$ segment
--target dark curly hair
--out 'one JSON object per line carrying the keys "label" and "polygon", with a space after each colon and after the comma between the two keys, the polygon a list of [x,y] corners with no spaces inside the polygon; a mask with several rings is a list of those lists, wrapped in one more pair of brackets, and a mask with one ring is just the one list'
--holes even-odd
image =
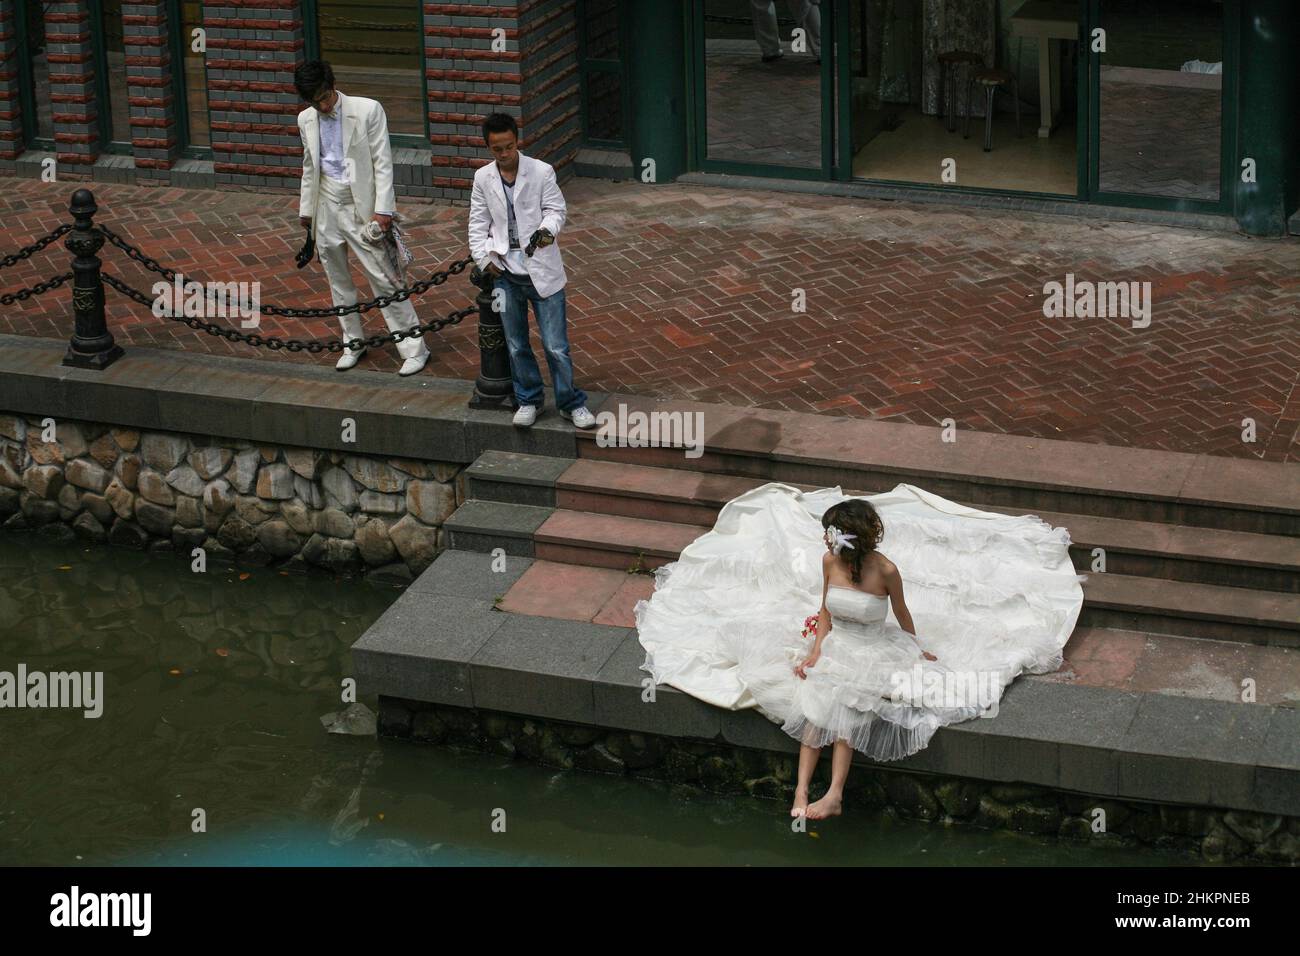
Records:
{"label": "dark curly hair", "polygon": [[318,60],[301,63],[294,71],[294,86],[302,100],[310,103],[335,86],[335,78],[331,65],[327,62]]}
{"label": "dark curly hair", "polygon": [[852,548],[845,546],[838,556],[849,565],[853,583],[860,583],[862,566],[868,554],[875,550],[884,535],[883,524],[877,512],[869,502],[861,499],[852,499],[830,506],[822,516],[823,529],[833,525],[843,533],[857,535],[851,542]]}

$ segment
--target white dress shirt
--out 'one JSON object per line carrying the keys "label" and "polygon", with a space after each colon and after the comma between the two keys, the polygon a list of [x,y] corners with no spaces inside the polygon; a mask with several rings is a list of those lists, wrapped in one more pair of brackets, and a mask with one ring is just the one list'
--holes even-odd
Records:
{"label": "white dress shirt", "polygon": [[[330,113],[321,113],[318,118],[320,140],[321,172],[338,183],[350,183],[344,159],[342,132],[342,91],[336,91],[336,99],[333,109]],[[392,215],[391,211],[375,210],[378,215]]]}

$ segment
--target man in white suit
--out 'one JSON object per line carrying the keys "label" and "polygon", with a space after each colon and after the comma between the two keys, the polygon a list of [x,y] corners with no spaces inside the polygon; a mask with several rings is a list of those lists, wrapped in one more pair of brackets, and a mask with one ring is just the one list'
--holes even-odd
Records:
{"label": "man in white suit", "polygon": [[[300,222],[311,230],[329,282],[334,306],[355,304],[359,297],[349,269],[348,250],[354,252],[375,296],[390,294],[397,289],[385,268],[383,245],[367,243],[361,233],[372,220],[388,231],[395,209],[392,159],[385,113],[378,101],[358,96],[348,96],[334,88],[334,74],[328,62],[310,61],[296,68],[294,80],[298,94],[311,105],[298,114],[298,125],[304,148],[300,197]],[[403,339],[396,347],[404,361],[399,374],[408,375],[421,371],[430,356],[422,337]],[[382,309],[389,331],[406,330],[420,323],[413,306],[408,299]],[[345,342],[364,337],[359,312],[339,317]],[[356,365],[365,349],[345,350],[335,367],[342,372]]]}
{"label": "man in white suit", "polygon": [[494,296],[502,305],[502,322],[508,346],[517,409],[513,422],[519,427],[531,427],[544,403],[543,379],[528,335],[528,302],[532,303],[561,416],[580,428],[591,428],[597,419],[586,407],[586,394],[575,385],[567,331],[565,292],[566,277],[556,239],[565,223],[566,205],[551,165],[518,152],[518,127],[512,115],[494,112],[483,123],[484,140],[496,160],[475,171],[467,233],[470,253],[481,270],[494,277]]}

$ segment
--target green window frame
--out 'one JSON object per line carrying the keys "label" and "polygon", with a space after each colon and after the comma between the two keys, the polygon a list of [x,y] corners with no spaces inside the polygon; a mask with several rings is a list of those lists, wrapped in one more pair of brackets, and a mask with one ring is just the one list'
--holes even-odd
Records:
{"label": "green window frame", "polygon": [[1088,136],[1079,140],[1087,147],[1086,189],[1081,198],[1093,203],[1115,206],[1193,213],[1230,214],[1234,212],[1238,166],[1238,101],[1240,32],[1238,26],[1241,17],[1240,0],[1222,0],[1222,63],[1219,199],[1213,200],[1161,196],[1152,194],[1107,192],[1100,189],[1100,56],[1092,52],[1088,41],[1094,28],[1101,26],[1101,0],[1082,0],[1086,8],[1080,31],[1082,51],[1080,58],[1087,71],[1086,121]]}

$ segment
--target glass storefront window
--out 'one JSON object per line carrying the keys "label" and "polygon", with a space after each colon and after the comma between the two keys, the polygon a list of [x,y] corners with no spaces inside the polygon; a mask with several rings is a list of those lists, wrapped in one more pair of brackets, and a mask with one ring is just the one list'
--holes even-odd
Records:
{"label": "glass storefront window", "polygon": [[815,0],[774,0],[766,5],[748,0],[704,0],[703,39],[707,159],[816,169],[822,166],[822,70],[820,64],[821,4]]}
{"label": "glass storefront window", "polygon": [[107,111],[110,120],[106,130],[112,142],[127,143],[131,142],[130,114],[124,46],[124,33],[122,17],[122,0],[101,0],[101,16],[100,23],[102,40],[104,79],[102,86],[108,93]]}
{"label": "glass storefront window", "polygon": [[586,0],[579,7],[584,95],[583,115],[587,140],[603,143],[622,144],[624,139],[623,110],[623,87],[619,21],[619,0]]}
{"label": "glass storefront window", "polygon": [[390,134],[406,134],[426,138],[427,107],[423,78],[423,5],[421,0],[316,0],[315,25],[319,58],[330,63],[335,73],[337,88],[348,94],[364,96],[380,101],[385,110]]}
{"label": "glass storefront window", "polygon": [[184,0],[180,5],[181,30],[179,40],[183,58],[181,71],[187,119],[187,142],[191,147],[211,147],[210,123],[205,53],[195,49],[195,30],[203,28],[203,3],[199,0]]}
{"label": "glass storefront window", "polygon": [[22,0],[22,11],[28,66],[28,87],[32,94],[28,106],[29,120],[27,124],[29,138],[53,139],[52,108],[48,60],[46,55],[47,47],[43,14],[43,3],[38,0]]}
{"label": "glass storefront window", "polygon": [[1071,0],[851,0],[850,27],[852,173],[854,178],[1074,196],[1078,194],[1077,120],[1074,107],[1079,3]]}
{"label": "glass storefront window", "polygon": [[1107,48],[1100,56],[1100,92],[1098,188],[1104,192],[1161,196],[1214,201],[1220,196],[1223,57],[1223,4],[1217,0],[1107,0],[1101,4],[1101,25],[1106,30]]}

